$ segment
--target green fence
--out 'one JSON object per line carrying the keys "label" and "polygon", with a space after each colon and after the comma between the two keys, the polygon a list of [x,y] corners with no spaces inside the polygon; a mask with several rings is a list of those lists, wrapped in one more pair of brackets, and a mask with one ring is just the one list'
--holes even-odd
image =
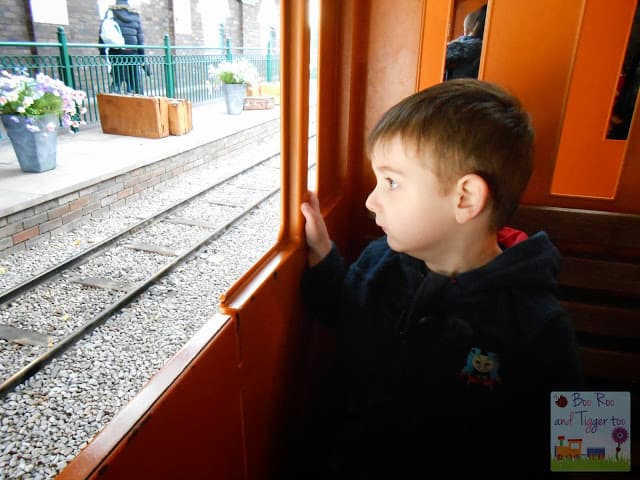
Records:
{"label": "green fence", "polygon": [[[204,46],[170,46],[168,34],[164,38],[164,45],[143,45],[146,55],[114,55],[112,49],[107,56],[103,44],[88,44],[68,43],[64,29],[58,27],[58,43],[26,42],[0,42],[0,70],[21,70],[31,75],[40,72],[61,80],[69,86],[85,91],[87,95],[87,112],[84,119],[88,124],[100,122],[96,99],[97,94],[120,91],[114,79],[124,80],[120,87],[125,92],[127,86],[135,85],[134,78],[136,71],[140,82],[138,94],[188,99],[194,104],[212,103],[223,97],[221,84],[209,77],[210,66],[217,67],[220,62],[240,58],[245,59],[255,65],[262,81],[278,81],[280,61],[277,52],[268,47],[264,49],[232,48],[228,42],[224,49]],[[124,48],[139,48],[125,45]]]}

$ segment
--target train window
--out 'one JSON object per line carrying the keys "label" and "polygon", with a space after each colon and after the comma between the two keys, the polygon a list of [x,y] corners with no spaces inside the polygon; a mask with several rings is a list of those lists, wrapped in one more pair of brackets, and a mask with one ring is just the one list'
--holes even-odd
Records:
{"label": "train window", "polygon": [[478,3],[477,1],[459,0],[456,4],[454,13],[455,19],[453,31],[453,39],[447,43],[444,77],[444,81],[458,78],[478,78],[484,36],[485,22],[487,10],[487,4]]}
{"label": "train window", "polygon": [[257,125],[253,149],[248,158],[237,158],[235,162],[248,161],[251,168],[237,177],[230,188],[227,203],[233,203],[236,194],[254,208],[251,213],[245,217],[240,227],[248,232],[261,231],[261,235],[246,235],[252,239],[246,246],[245,251],[250,252],[242,262],[235,262],[239,273],[249,268],[276,243],[279,231],[281,212],[281,130],[280,99],[282,79],[281,74],[281,26],[280,9],[276,0],[264,0],[258,4],[254,2],[238,2],[239,15],[246,18],[246,28],[252,31],[243,41],[259,48],[246,49],[251,52],[246,58],[251,59],[251,55],[261,56],[260,60],[251,60],[258,68],[258,83],[249,87],[241,115],[246,123]]}
{"label": "train window", "polygon": [[634,19],[630,33],[625,56],[616,91],[616,95],[610,118],[607,138],[611,139],[626,140],[633,115],[640,82],[640,3],[636,8]]}
{"label": "train window", "polygon": [[[284,250],[289,254],[294,243],[292,239],[298,240],[302,216],[299,211],[300,198],[308,188],[315,188],[315,180],[309,180],[309,186],[303,185],[300,180],[314,177],[314,173],[309,173],[309,169],[314,170],[317,99],[316,86],[318,67],[318,47],[313,56],[311,44],[318,45],[319,0],[300,2],[284,2],[276,0],[262,0],[259,7],[264,14],[264,3],[272,3],[273,18],[277,18],[276,44],[280,47],[273,52],[279,63],[274,65],[273,73],[278,75],[272,82],[261,82],[260,96],[269,98],[275,96],[276,107],[274,111],[278,118],[278,143],[271,162],[265,164],[266,170],[271,169],[277,178],[276,192],[271,198],[275,205],[265,222],[268,227],[268,240],[261,234],[261,250],[251,249],[257,255],[252,258],[253,264],[223,296],[220,306],[220,312],[230,314],[245,308],[245,300],[251,297],[254,306],[258,304],[257,298],[262,298],[255,292],[266,287],[267,282],[255,281],[270,269],[288,267],[289,256],[280,256]],[[260,182],[255,188],[265,188],[265,182]],[[279,2],[281,9],[275,8]]]}

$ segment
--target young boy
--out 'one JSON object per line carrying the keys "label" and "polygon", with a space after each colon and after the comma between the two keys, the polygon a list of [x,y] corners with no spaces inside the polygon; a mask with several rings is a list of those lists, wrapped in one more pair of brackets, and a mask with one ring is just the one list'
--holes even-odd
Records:
{"label": "young boy", "polygon": [[561,257],[543,231],[512,245],[502,242],[506,226],[532,173],[533,128],[518,100],[496,85],[468,78],[441,83],[404,99],[384,114],[371,133],[368,146],[377,185],[365,202],[385,236],[371,243],[348,269],[330,239],[315,194],[301,208],[306,221],[309,268],[303,279],[304,302],[312,314],[337,328],[337,369],[339,380],[330,416],[318,423],[326,427],[326,451],[305,478],[393,479],[426,478],[437,470],[471,470],[475,476],[505,470],[512,475],[541,477],[550,471],[550,391],[577,388],[581,383],[578,356],[570,320],[554,294]]}

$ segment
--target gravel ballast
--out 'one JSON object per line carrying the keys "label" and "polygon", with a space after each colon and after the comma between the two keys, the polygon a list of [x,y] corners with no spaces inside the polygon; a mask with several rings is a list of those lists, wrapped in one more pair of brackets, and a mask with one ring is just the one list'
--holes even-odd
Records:
{"label": "gravel ballast", "polygon": [[[162,365],[178,351],[218,309],[219,297],[276,242],[280,221],[280,196],[276,194],[219,238],[203,248],[187,262],[176,269],[62,355],[54,359],[42,370],[0,400],[0,479],[53,479],[77,454],[140,390]],[[219,176],[226,167],[238,170],[272,147],[259,144],[252,150],[234,158],[232,168],[223,161],[191,171],[134,203],[122,207],[103,219],[89,221],[75,231],[58,235],[28,250],[0,259],[0,265],[8,272],[0,277],[0,291],[7,289],[32,275],[137,222],[142,218],[201,188],[213,176]],[[42,292],[52,298],[51,312],[31,312],[29,327],[56,337],[75,328],[76,316],[72,306],[56,312],[57,305],[75,305],[78,310],[91,310],[95,295],[108,296],[110,291],[62,283],[67,290]],[[156,266],[156,260],[142,252],[126,248],[114,249],[119,267],[114,268],[115,260],[95,258],[83,267],[88,273],[101,272],[104,276],[117,277],[119,269],[140,279]],[[204,220],[224,219],[233,213],[236,207],[215,205],[220,198],[205,198],[201,200],[207,207],[188,207]],[[173,248],[183,248],[188,241],[180,236],[173,236],[174,227],[166,222],[132,240],[144,242],[162,235]],[[265,166],[262,189],[269,189],[279,182],[279,159],[275,158]],[[25,363],[45,347],[31,347],[25,350]],[[250,187],[238,179],[236,190],[255,196]],[[16,368],[0,356],[0,374]],[[6,318],[9,306],[0,308],[0,323],[9,322]],[[193,238],[202,237],[203,229],[193,228]],[[71,298],[73,302],[63,304],[63,298]],[[29,301],[18,297],[14,303]],[[68,324],[61,328],[62,318]]]}

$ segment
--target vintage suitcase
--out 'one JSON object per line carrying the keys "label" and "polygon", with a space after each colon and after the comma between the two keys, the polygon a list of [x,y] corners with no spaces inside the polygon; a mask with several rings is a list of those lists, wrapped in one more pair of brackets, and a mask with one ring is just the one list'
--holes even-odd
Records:
{"label": "vintage suitcase", "polygon": [[171,135],[182,135],[192,131],[192,105],[190,101],[185,99],[168,99],[169,131]]}
{"label": "vintage suitcase", "polygon": [[262,82],[260,85],[260,95],[265,96],[274,96],[274,102],[276,105],[280,105],[280,82]]}
{"label": "vintage suitcase", "polygon": [[123,95],[98,93],[97,99],[102,131],[106,133],[149,138],[161,138],[169,135],[168,102],[166,97],[158,97],[135,95]]}
{"label": "vintage suitcase", "polygon": [[272,109],[274,106],[274,96],[255,96],[253,97],[245,97],[244,102],[244,110],[251,110]]}

